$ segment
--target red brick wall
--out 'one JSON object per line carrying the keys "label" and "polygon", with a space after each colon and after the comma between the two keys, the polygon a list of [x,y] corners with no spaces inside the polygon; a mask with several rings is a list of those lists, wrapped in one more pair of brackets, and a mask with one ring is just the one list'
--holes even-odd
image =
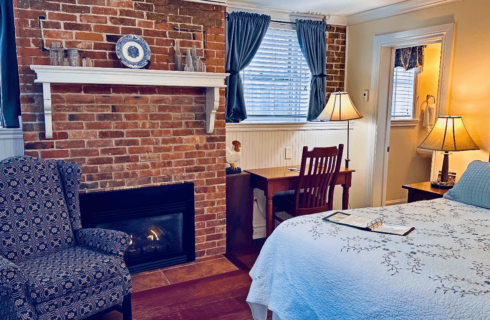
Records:
{"label": "red brick wall", "polygon": [[344,91],[345,71],[346,38],[346,27],[340,26],[332,26],[331,30],[327,31],[327,96],[327,100],[332,92]]}
{"label": "red brick wall", "polygon": [[209,72],[224,72],[225,43],[223,7],[173,0],[126,1],[122,0],[72,0],[62,1],[14,0],[21,90],[21,100],[26,154],[37,157],[66,159],[83,164],[82,193],[114,189],[187,182],[194,182],[196,202],[196,254],[200,258],[225,252],[226,215],[225,198],[225,144],[224,89],[222,91],[214,134],[205,134],[204,89],[187,89],[166,87],[81,85],[52,85],[54,140],[45,140],[41,86],[34,83],[35,75],[29,68],[31,64],[49,64],[49,52],[41,50],[54,40],[63,42],[65,48],[77,48],[83,51],[81,55],[93,59],[96,67],[121,67],[115,53],[115,44],[121,35],[132,33],[143,36],[150,46],[152,53],[150,69],[172,70],[174,40],[179,38],[184,49],[196,44]]}

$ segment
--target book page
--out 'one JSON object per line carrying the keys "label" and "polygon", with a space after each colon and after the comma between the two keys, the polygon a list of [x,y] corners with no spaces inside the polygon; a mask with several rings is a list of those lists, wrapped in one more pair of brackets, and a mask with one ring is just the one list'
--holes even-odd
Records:
{"label": "book page", "polygon": [[349,216],[342,219],[337,222],[338,223],[355,227],[360,228],[367,228],[368,224],[370,224],[372,220],[368,218],[361,217],[352,215]]}
{"label": "book page", "polygon": [[413,228],[411,227],[402,226],[398,225],[386,225],[382,224],[377,227],[371,229],[372,231],[380,233],[384,233],[398,235],[405,235],[410,232]]}
{"label": "book page", "polygon": [[346,217],[350,216],[348,214],[340,213],[342,212],[338,212],[325,218],[324,219],[328,221],[335,222],[337,223]]}
{"label": "book page", "polygon": [[409,234],[415,228],[409,227],[397,225],[386,225],[382,223],[382,218],[372,220],[368,218],[361,217],[340,212],[336,212],[322,219],[324,220],[340,224],[358,228],[379,233],[384,233],[388,234],[405,236]]}

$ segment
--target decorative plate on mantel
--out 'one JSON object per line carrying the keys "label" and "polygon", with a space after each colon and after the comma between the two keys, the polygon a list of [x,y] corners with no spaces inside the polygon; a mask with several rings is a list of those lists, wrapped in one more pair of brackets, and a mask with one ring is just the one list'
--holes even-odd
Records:
{"label": "decorative plate on mantel", "polygon": [[122,64],[130,68],[137,69],[144,68],[148,63],[150,59],[151,55],[150,47],[145,40],[141,37],[137,35],[128,34],[130,35],[125,35],[118,40],[116,46],[116,53]]}

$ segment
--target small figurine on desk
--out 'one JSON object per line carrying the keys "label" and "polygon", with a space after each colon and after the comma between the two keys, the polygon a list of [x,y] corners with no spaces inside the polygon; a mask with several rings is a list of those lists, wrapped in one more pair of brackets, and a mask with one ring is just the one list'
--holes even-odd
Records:
{"label": "small figurine on desk", "polygon": [[241,168],[238,168],[235,164],[239,162],[241,155],[241,150],[240,152],[241,144],[239,141],[236,140],[232,142],[233,146],[233,150],[230,150],[227,146],[226,151],[226,162],[231,165],[229,166],[231,167],[226,168],[226,175],[242,173],[241,172]]}

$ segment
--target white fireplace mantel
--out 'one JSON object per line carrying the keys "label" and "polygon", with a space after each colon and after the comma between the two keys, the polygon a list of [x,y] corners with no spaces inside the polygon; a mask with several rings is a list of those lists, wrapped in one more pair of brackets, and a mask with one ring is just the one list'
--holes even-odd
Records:
{"label": "white fireplace mantel", "polygon": [[209,134],[214,131],[214,127],[216,112],[219,106],[219,88],[226,88],[225,79],[230,74],[222,73],[209,73],[153,70],[129,69],[82,67],[51,66],[41,65],[31,65],[31,69],[36,72],[37,76],[36,83],[43,83],[43,89],[44,110],[45,118],[45,132],[46,138],[51,139],[53,135],[52,122],[51,83],[96,84],[135,85],[162,86],[185,87],[199,87],[206,88],[206,132]]}

